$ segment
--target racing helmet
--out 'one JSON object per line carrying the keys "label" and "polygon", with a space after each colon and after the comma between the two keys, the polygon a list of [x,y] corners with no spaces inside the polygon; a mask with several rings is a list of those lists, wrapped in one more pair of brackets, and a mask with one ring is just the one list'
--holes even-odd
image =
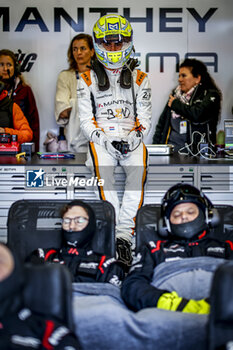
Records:
{"label": "racing helmet", "polygon": [[[174,235],[181,238],[190,239],[209,227],[215,227],[219,225],[220,219],[217,209],[213,207],[212,202],[198,189],[190,184],[178,183],[170,188],[163,197],[161,205],[161,220],[159,224],[159,231],[160,235],[165,236],[169,235]],[[199,214],[197,218],[192,221],[186,223],[176,224],[170,224],[170,216],[172,211],[175,206],[181,203],[191,203],[197,204],[199,210]]]}
{"label": "racing helmet", "polygon": [[[123,67],[130,57],[131,53],[133,49],[133,31],[131,26],[128,20],[122,16],[117,14],[110,14],[102,17],[96,22],[93,28],[93,35],[94,47],[96,54],[98,60],[107,68],[113,69],[117,69]],[[122,44],[121,49],[114,51],[110,51],[105,47],[111,43]]]}

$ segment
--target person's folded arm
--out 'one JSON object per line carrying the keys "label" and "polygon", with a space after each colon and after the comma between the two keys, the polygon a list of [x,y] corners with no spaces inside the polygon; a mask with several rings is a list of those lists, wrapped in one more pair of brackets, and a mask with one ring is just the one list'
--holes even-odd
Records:
{"label": "person's folded arm", "polygon": [[182,102],[179,99],[175,98],[172,103],[171,105],[171,109],[178,114],[189,120],[189,121],[199,123],[207,121],[210,119],[212,115],[216,115],[216,110],[218,111],[220,108],[220,97],[217,91],[211,90],[207,92],[207,93],[201,101],[201,99],[197,99],[193,104],[189,105]]}
{"label": "person's folded arm", "polygon": [[78,82],[77,96],[78,100],[78,107],[80,122],[80,126],[83,131],[84,134],[89,141],[93,141],[91,136],[95,134],[94,132],[98,130],[103,131],[98,125],[96,121],[95,117],[93,113],[93,107],[92,103],[91,92],[88,87],[87,85],[81,77]]}
{"label": "person's folded arm", "polygon": [[5,132],[10,134],[13,135],[17,135],[19,144],[20,143],[27,142],[31,141],[33,137],[33,133],[26,118],[23,113],[20,107],[15,103],[14,102],[12,111],[13,115],[13,128],[5,128]]}
{"label": "person's folded arm", "polygon": [[145,246],[137,255],[134,259],[133,263],[128,275],[123,282],[122,289],[121,288],[122,297],[127,306],[134,311],[138,311],[144,308],[151,307],[156,307],[158,301],[161,295],[168,291],[158,289],[151,285],[152,280],[154,271],[155,263],[151,255],[149,247]]}
{"label": "person's folded arm", "polygon": [[[68,122],[63,119],[69,118],[69,114],[71,113],[65,113],[67,114],[66,118],[63,112],[66,111],[71,111],[72,106],[71,103],[71,97],[72,99],[71,92],[71,87],[72,89],[71,82],[67,76],[67,71],[63,71],[59,74],[56,85],[55,106],[55,114],[56,122],[60,125],[66,124]],[[76,80],[75,76],[74,79]]]}
{"label": "person's folded arm", "polygon": [[158,144],[165,143],[167,135],[164,133],[167,133],[169,128],[170,122],[170,110],[167,105],[164,108],[163,112],[162,112],[156,125],[155,130],[153,137],[153,144]]}

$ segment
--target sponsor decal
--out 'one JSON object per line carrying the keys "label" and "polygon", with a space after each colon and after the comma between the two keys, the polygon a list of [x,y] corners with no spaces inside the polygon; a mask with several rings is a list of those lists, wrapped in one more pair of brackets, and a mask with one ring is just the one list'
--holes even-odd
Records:
{"label": "sponsor decal", "polygon": [[12,343],[15,344],[22,346],[29,347],[33,348],[38,349],[39,346],[41,342],[40,341],[40,340],[33,337],[25,337],[18,335],[13,335],[11,338]]}
{"label": "sponsor decal", "polygon": [[48,339],[50,344],[54,345],[52,346],[57,346],[60,342],[63,337],[69,333],[69,331],[66,327],[62,326],[58,328],[57,328]]}
{"label": "sponsor decal", "polygon": [[209,247],[208,249],[207,247],[207,252],[221,253],[222,255],[225,251],[225,248],[223,247]]}
{"label": "sponsor decal", "polygon": [[96,269],[98,267],[98,263],[91,262],[89,263],[83,263],[85,262],[81,263],[80,264],[79,266],[83,268],[94,269]]}
{"label": "sponsor decal", "polygon": [[171,252],[184,252],[185,251],[184,247],[178,247],[180,246],[176,247],[172,248],[174,247],[166,248],[164,248],[164,252],[166,253]]}
{"label": "sponsor decal", "polygon": [[110,265],[117,260],[115,258],[111,258],[107,260],[106,260],[103,265],[104,267],[108,267]]}
{"label": "sponsor decal", "polygon": [[181,257],[173,257],[171,258],[166,258],[165,260],[166,262],[171,261],[183,260],[182,259]]}
{"label": "sponsor decal", "polygon": [[109,31],[114,30],[119,30],[119,23],[115,23],[115,24],[108,23],[108,30],[111,30]]}
{"label": "sponsor decal", "polygon": [[109,284],[110,283],[118,287],[121,287],[122,282],[120,281],[117,275],[113,275],[113,277],[109,280]]}

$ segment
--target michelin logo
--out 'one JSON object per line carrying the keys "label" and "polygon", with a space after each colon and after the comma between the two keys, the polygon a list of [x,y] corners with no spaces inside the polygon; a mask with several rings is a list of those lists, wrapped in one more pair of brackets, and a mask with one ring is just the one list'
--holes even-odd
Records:
{"label": "michelin logo", "polygon": [[26,174],[26,186],[29,187],[43,187],[44,185],[44,174],[45,172],[41,169],[37,170],[28,170]]}

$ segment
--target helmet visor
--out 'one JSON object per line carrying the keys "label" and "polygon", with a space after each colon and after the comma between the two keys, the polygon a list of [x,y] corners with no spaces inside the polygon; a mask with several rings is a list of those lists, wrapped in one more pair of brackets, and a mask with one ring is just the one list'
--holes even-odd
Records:
{"label": "helmet visor", "polygon": [[121,35],[123,34],[116,34],[112,35],[104,35],[103,37],[99,38],[94,37],[95,41],[97,44],[110,43],[114,42],[115,43],[127,43],[132,41],[132,37],[130,36],[126,36],[128,37]]}
{"label": "helmet visor", "polygon": [[164,200],[169,201],[171,200],[176,201],[180,199],[185,198],[190,196],[190,198],[199,198],[200,196],[200,191],[196,188],[192,186],[186,185],[182,185],[182,187],[178,187],[174,188],[173,187],[169,190],[167,192],[164,197]]}

